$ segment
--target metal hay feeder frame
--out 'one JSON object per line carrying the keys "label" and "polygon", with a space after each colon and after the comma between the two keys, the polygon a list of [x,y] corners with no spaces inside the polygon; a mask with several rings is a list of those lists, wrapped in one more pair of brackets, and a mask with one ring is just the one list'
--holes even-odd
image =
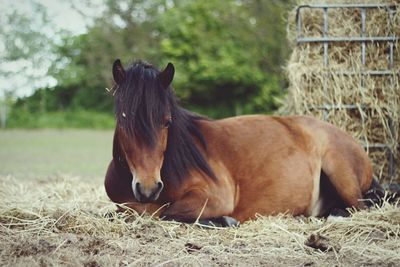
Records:
{"label": "metal hay feeder frame", "polygon": [[[396,74],[394,68],[393,52],[395,43],[399,41],[399,37],[395,36],[392,24],[390,31],[393,35],[389,36],[366,36],[366,9],[382,9],[386,10],[390,20],[397,8],[396,4],[311,4],[309,5],[301,5],[297,7],[296,14],[296,39],[297,45],[312,43],[323,43],[323,65],[325,69],[329,66],[328,55],[329,45],[333,45],[340,42],[353,42],[360,43],[361,49],[361,62],[363,69],[356,72],[345,71],[339,73],[350,76],[355,75],[360,75],[361,79],[361,88],[365,88],[364,84],[365,76],[391,76],[392,84]],[[347,37],[333,37],[328,35],[329,20],[328,19],[328,12],[332,9],[352,9],[359,10],[361,15],[361,36]],[[366,43],[379,43],[377,42],[389,44],[388,55],[388,66],[386,70],[365,70],[366,47]],[[306,37],[301,35],[302,20],[301,13],[301,9],[319,9],[323,11],[323,31],[321,37]],[[368,151],[369,148],[386,149],[389,161],[388,172],[389,178],[392,179],[395,174],[395,166],[394,151],[391,149],[396,149],[396,145],[387,143],[367,143],[362,144]],[[323,111],[324,120],[328,120],[328,110],[337,109],[343,109],[348,110],[352,109],[367,108],[361,103],[355,103],[344,105],[332,105],[324,104],[315,108]],[[326,73],[323,85],[323,91],[327,93],[328,87],[327,83],[329,74]],[[394,131],[392,118],[389,118],[388,124],[392,135]],[[361,115],[362,124],[364,124],[363,119]]]}

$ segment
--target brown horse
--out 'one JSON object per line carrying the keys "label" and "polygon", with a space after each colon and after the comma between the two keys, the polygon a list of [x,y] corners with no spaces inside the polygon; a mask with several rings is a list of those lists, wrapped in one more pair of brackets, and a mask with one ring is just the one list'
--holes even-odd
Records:
{"label": "brown horse", "polygon": [[109,165],[105,181],[106,192],[113,202],[122,203],[138,212],[156,213],[162,218],[194,223],[198,219],[228,225],[235,224],[234,218],[241,222],[254,218],[256,214],[267,215],[288,212],[294,215],[324,216],[334,208],[354,207],[358,209],[365,205],[359,201],[370,187],[372,179],[372,168],[366,152],[348,134],[330,124],[305,116],[291,116],[287,117],[256,115],[234,117],[220,120],[207,119],[179,107],[171,87],[175,68],[170,62],[162,73],[149,64],[137,62],[125,70],[118,59],[112,67],[115,82],[116,114],[117,121],[113,144],[113,159]]}

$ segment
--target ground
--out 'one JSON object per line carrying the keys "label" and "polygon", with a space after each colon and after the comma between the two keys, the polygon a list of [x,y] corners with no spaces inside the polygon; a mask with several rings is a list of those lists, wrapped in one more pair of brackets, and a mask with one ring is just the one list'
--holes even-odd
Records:
{"label": "ground", "polygon": [[339,220],[329,220],[314,218],[294,217],[287,215],[260,217],[237,228],[219,229],[207,229],[194,225],[161,221],[148,215],[130,214],[115,214],[115,205],[108,200],[102,184],[104,171],[111,156],[112,131],[59,131],[46,130],[42,131],[0,131],[0,266],[49,266],[53,265],[88,266],[261,266],[398,266],[400,261],[400,206],[385,203],[383,207],[366,211],[355,212],[351,218]]}
{"label": "ground", "polygon": [[109,130],[12,130],[0,131],[0,175],[4,176],[9,175],[21,179],[30,179],[43,178],[60,174],[76,176],[80,176],[85,180],[93,179],[101,181],[108,164],[112,157],[112,146],[113,132]]}

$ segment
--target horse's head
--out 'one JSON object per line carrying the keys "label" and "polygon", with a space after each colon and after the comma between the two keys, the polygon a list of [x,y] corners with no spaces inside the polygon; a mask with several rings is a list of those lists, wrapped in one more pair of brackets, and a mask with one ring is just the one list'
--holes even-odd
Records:
{"label": "horse's head", "polygon": [[122,67],[120,60],[116,60],[113,65],[113,75],[116,85],[115,91],[117,124],[115,136],[118,142],[121,152],[120,156],[126,163],[132,176],[132,188],[135,198],[141,202],[150,202],[156,200],[159,196],[163,188],[163,182],[160,174],[164,159],[164,154],[166,150],[169,127],[173,122],[172,110],[173,94],[170,85],[173,79],[174,73],[174,67],[171,63],[161,72],[150,65],[142,62],[135,63],[126,70]]}

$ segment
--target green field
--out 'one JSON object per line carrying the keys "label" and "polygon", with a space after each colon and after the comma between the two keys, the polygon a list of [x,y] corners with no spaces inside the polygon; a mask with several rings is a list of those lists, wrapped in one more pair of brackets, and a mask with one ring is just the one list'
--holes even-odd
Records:
{"label": "green field", "polygon": [[95,178],[100,180],[103,179],[108,163],[112,156],[112,142],[113,132],[109,130],[4,130],[0,131],[0,176],[10,175],[20,179],[45,178],[51,176],[59,175],[80,176],[86,179]]}

